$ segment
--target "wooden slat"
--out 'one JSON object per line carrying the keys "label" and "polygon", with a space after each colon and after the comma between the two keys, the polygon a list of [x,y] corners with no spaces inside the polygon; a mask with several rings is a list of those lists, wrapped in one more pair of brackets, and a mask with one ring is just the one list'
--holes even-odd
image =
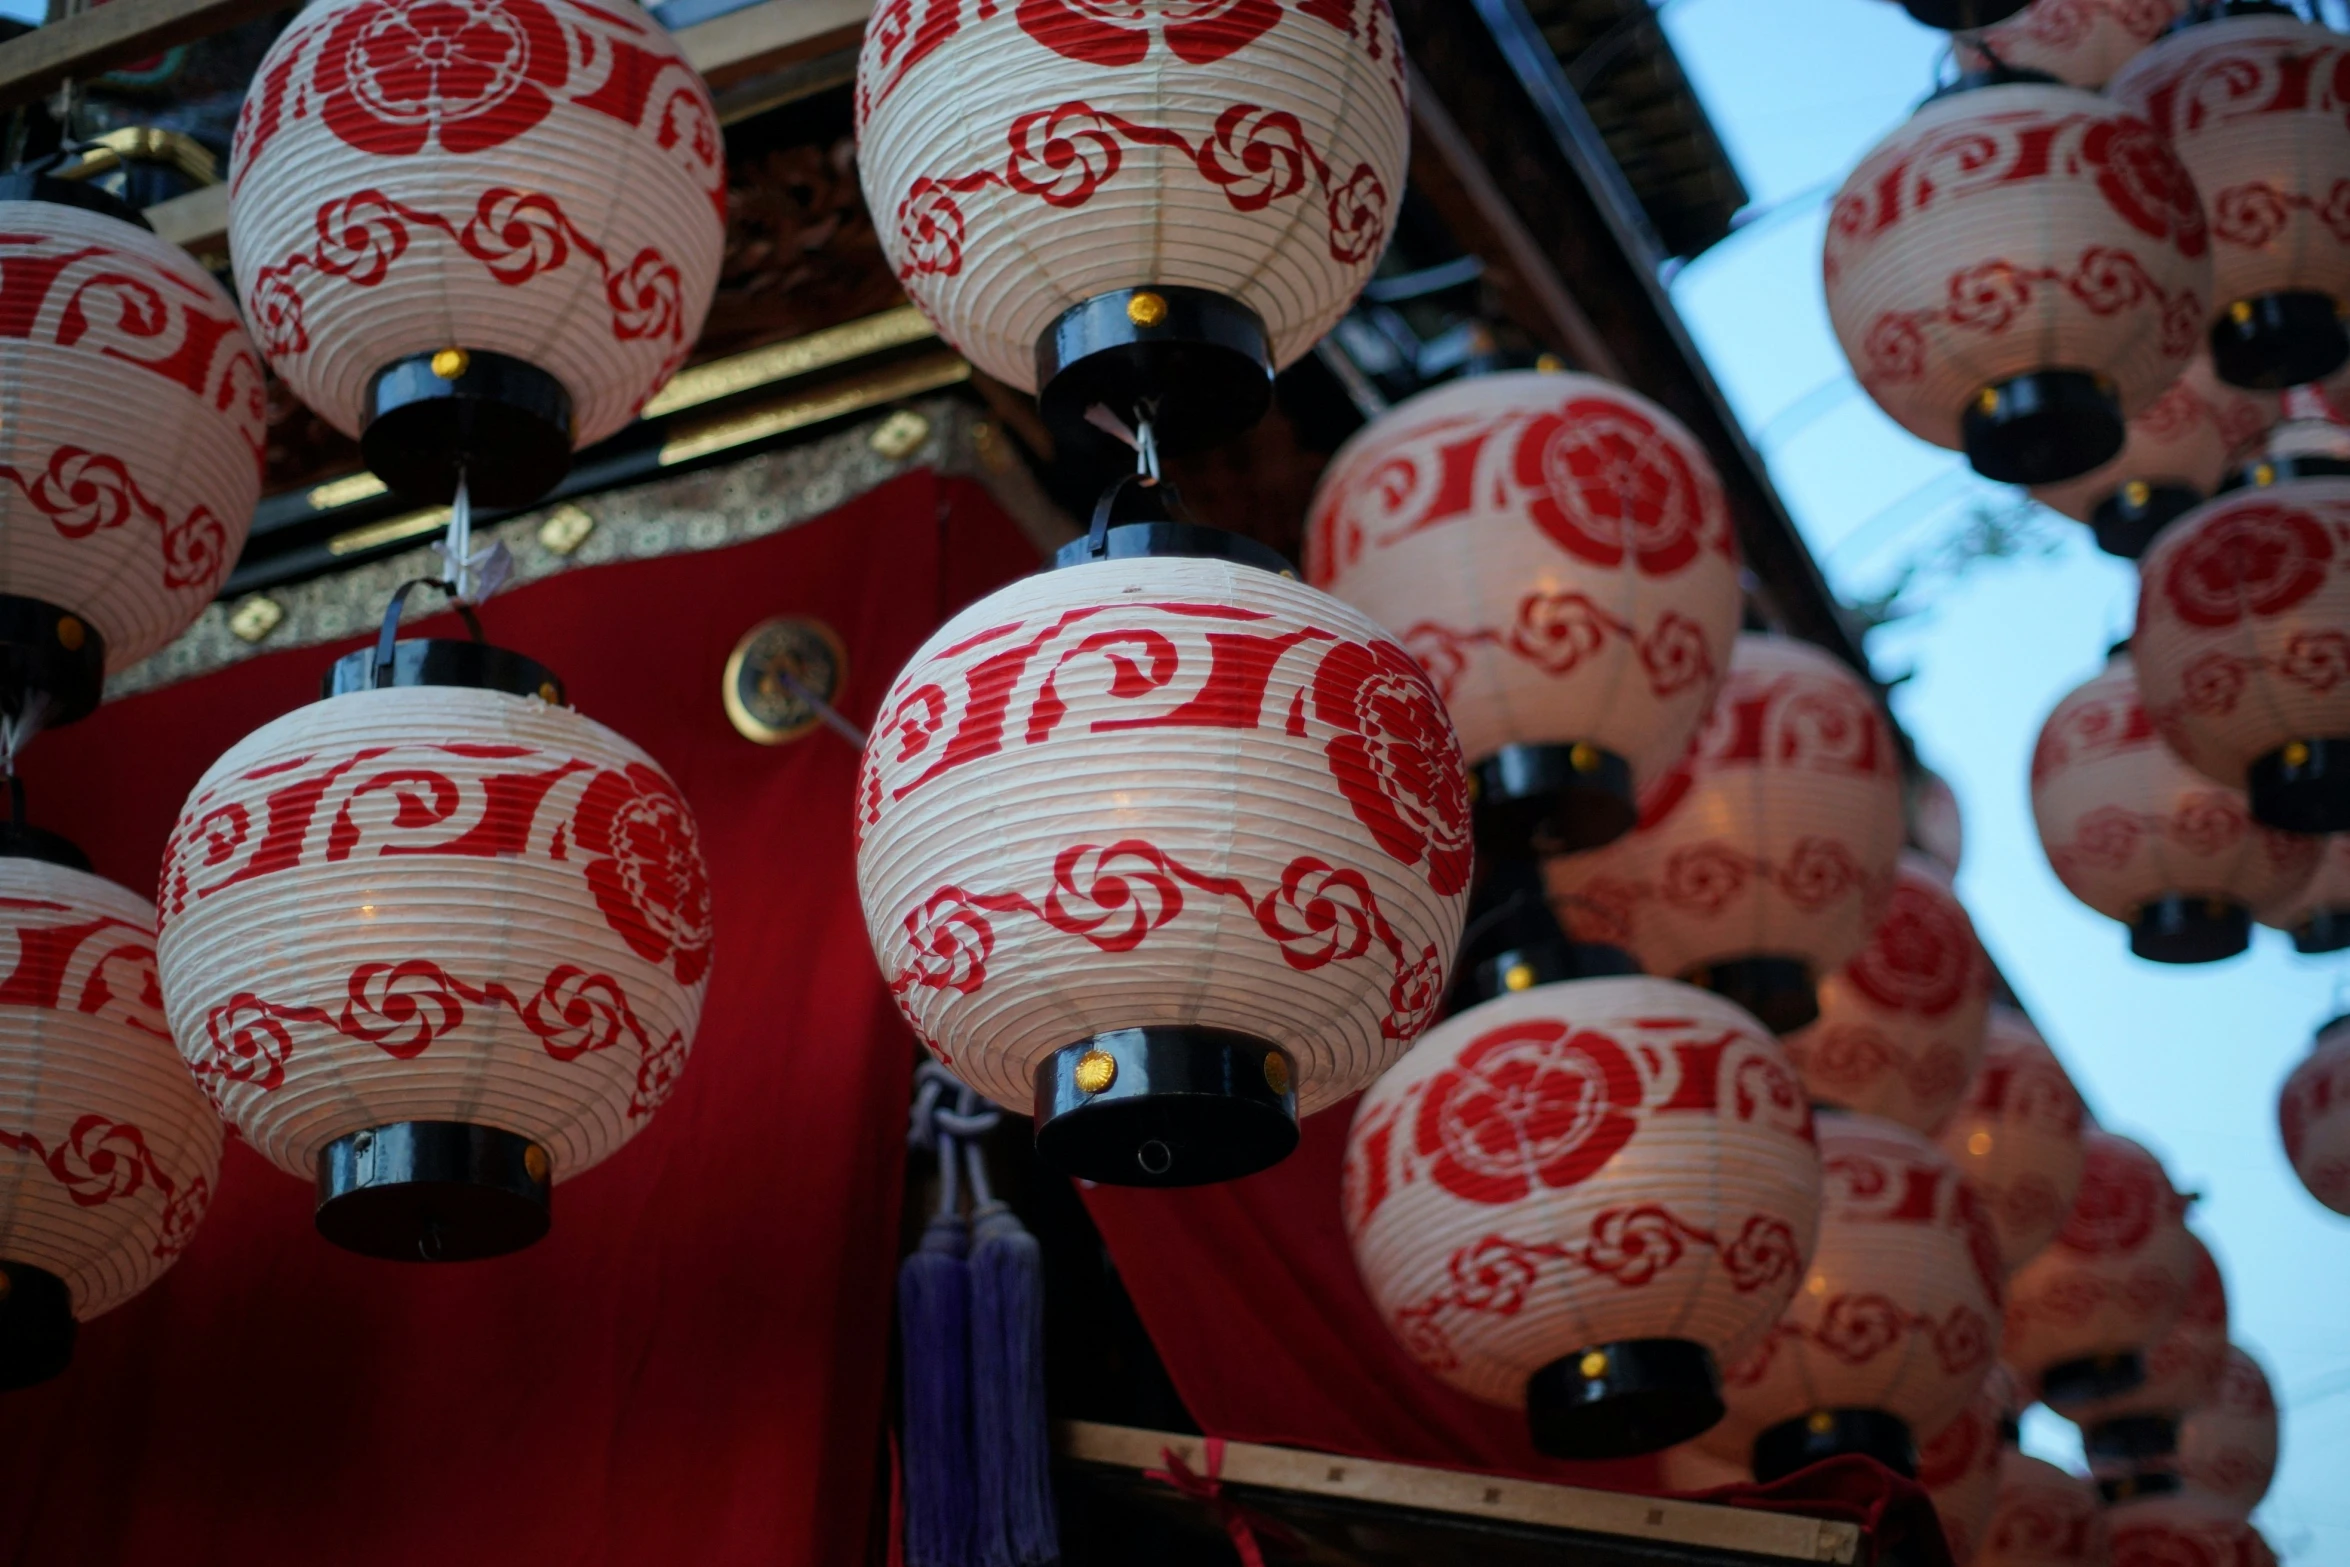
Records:
{"label": "wooden slat", "polygon": [[203,187],[145,209],[143,215],[160,238],[197,254],[226,253],[227,187],[222,185]]}
{"label": "wooden slat", "polygon": [[69,77],[88,79],[118,65],[182,44],[193,42],[256,18],[289,8],[286,0],[117,0],[37,29],[0,46],[0,110],[37,99]]}
{"label": "wooden slat", "polygon": [[[1722,1550],[1800,1562],[1850,1564],[1859,1556],[1860,1530],[1849,1523],[1356,1458],[1240,1442],[1225,1443],[1219,1478],[1226,1483],[1509,1524],[1580,1532],[1682,1547]],[[1206,1472],[1202,1438],[1070,1421],[1056,1427],[1056,1446],[1063,1456],[1079,1462],[1138,1471],[1162,1468],[1170,1451],[1196,1473]]]}

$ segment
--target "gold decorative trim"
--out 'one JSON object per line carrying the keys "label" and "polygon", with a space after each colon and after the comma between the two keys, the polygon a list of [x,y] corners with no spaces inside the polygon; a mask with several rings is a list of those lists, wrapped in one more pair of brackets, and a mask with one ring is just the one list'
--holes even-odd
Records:
{"label": "gold decorative trim", "polygon": [[934,339],[936,331],[917,309],[908,305],[749,351],[697,365],[677,373],[644,407],[642,417],[657,418],[779,381],[829,369],[866,356]]}

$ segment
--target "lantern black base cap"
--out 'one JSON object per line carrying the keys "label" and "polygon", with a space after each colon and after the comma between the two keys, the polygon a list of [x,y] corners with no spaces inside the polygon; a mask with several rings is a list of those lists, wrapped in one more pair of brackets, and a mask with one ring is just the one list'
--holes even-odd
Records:
{"label": "lantern black base cap", "polygon": [[1619,755],[1587,743],[1513,745],[1478,761],[1471,769],[1477,847],[1480,854],[1507,857],[1569,853],[1600,847],[1631,831],[1638,818],[1631,765]]}
{"label": "lantern black base cap", "polygon": [[2118,398],[2109,381],[2085,371],[2051,368],[1991,384],[1970,401],[1962,419],[1963,449],[1977,472],[1996,481],[2032,486],[2057,483],[2090,472],[2120,453],[2127,431]]}
{"label": "lantern black base cap", "polygon": [[536,501],[562,481],[571,464],[573,408],[569,394],[553,375],[523,360],[491,351],[458,347],[404,357],[378,370],[369,383],[362,412],[361,451],[370,469],[402,498],[418,505],[448,504],[454,497],[461,471],[472,503],[486,509],[518,508]]}
{"label": "lantern black base cap", "polygon": [[50,173],[20,168],[0,172],[0,201],[42,201],[97,213],[151,232],[151,225],[137,206],[88,181],[64,179]]}
{"label": "lantern black base cap", "polygon": [[2101,1478],[2097,1482],[2098,1493],[2109,1504],[2125,1503],[2137,1499],[2176,1494],[2185,1488],[2185,1481],[2178,1473],[2161,1470],[2151,1470]]}
{"label": "lantern black base cap", "polygon": [[2252,817],[2264,825],[2292,833],[2323,835],[2350,830],[2350,737],[2298,741],[2255,759],[2247,771],[2247,790]]}
{"label": "lantern black base cap", "polygon": [[62,835],[44,829],[0,819],[0,858],[31,859],[87,873],[92,870],[91,862],[80,848]]}
{"label": "lantern black base cap", "polygon": [[2145,1383],[2143,1360],[2137,1351],[2122,1351],[2062,1361],[2045,1369],[2040,1380],[2041,1398],[2055,1409],[2081,1405],[2131,1392]]}
{"label": "lantern black base cap", "polygon": [[1071,541],[1057,549],[1050,569],[1058,570],[1111,560],[1182,558],[1223,560],[1283,575],[1296,576],[1292,563],[1277,550],[1247,536],[1205,524],[1167,519],[1116,524],[1106,529],[1098,543],[1089,535]]}
{"label": "lantern black base cap", "polygon": [[96,709],[102,696],[106,658],[104,640],[97,629],[72,611],[33,597],[0,593],[0,714],[16,718],[39,706],[38,728],[51,729],[76,721]]}
{"label": "lantern black base cap", "polygon": [[1902,1419],[1880,1410],[1856,1408],[1819,1409],[1765,1429],[1753,1441],[1752,1466],[1757,1482],[1767,1485],[1818,1462],[1837,1456],[1869,1457],[1905,1479],[1916,1477],[1917,1455],[1913,1434]]}
{"label": "lantern black base cap", "polygon": [[1270,409],[1274,371],[1269,335],[1260,316],[1243,304],[1215,291],[1188,287],[1151,285],[1100,294],[1066,310],[1039,339],[1036,355],[1040,407],[1054,433],[1091,433],[1086,411],[1097,403],[1131,427],[1147,414],[1162,449],[1178,452],[1208,446],[1253,427]]}
{"label": "lantern black base cap", "polygon": [[2133,501],[2125,491],[2117,491],[2095,506],[2089,523],[2098,546],[2105,552],[2124,559],[2138,560],[2164,528],[2202,503],[2206,497],[2192,486],[2170,483],[2147,484],[2143,499]]}
{"label": "lantern black base cap", "polygon": [[2143,906],[2130,924],[2130,951],[2136,956],[2152,962],[2183,965],[2222,961],[2246,951],[2250,943],[2251,915],[2244,906],[2213,898],[2173,895]]}
{"label": "lantern black base cap", "polygon": [[2232,303],[2220,309],[2209,334],[2214,370],[2222,381],[2248,389],[2278,391],[2326,379],[2350,360],[2350,331],[2346,331],[2339,303],[2329,295],[2313,291],[2282,291]]}
{"label": "lantern black base cap", "polygon": [[1513,993],[1555,983],[1639,975],[1642,971],[1629,951],[1609,945],[1560,939],[1508,949],[1476,962],[1467,972],[1463,1005],[1474,1005]]}
{"label": "lantern black base cap", "polygon": [[1549,1363],[1527,1379],[1526,1396],[1530,1434],[1536,1449],[1551,1457],[1589,1462],[1653,1453],[1699,1435],[1719,1421],[1725,1411],[1714,1357],[1702,1344],[1660,1337],[1592,1346]]}
{"label": "lantern black base cap", "polygon": [[1286,1053],[1263,1039],[1231,1030],[1167,1025],[1108,1031],[1062,1048],[1036,1068],[1034,1111],[1037,1156],[1046,1166],[1064,1175],[1109,1185],[1154,1188],[1197,1186],[1238,1179],[1280,1163],[1298,1144],[1294,1064]]}
{"label": "lantern black base cap", "polygon": [[2177,1452],[2178,1420],[2171,1415],[2145,1414],[2118,1417],[2088,1426],[2083,1433],[2084,1453],[2092,1460],[2133,1461],[2171,1457]]}
{"label": "lantern black base cap", "polygon": [[2323,955],[2350,949],[2350,908],[2335,908],[2318,911],[2291,933],[2296,951],[2305,955]]}
{"label": "lantern black base cap", "polygon": [[19,1390],[52,1380],[69,1366],[78,1331],[68,1287],[57,1275],[27,1263],[0,1260],[0,1279],[5,1279],[5,1293],[0,1295],[0,1390]]}
{"label": "lantern black base cap", "polygon": [[322,696],[333,697],[384,687],[450,687],[492,690],[519,697],[534,697],[560,705],[567,699],[563,683],[549,668],[521,654],[489,644],[456,639],[410,639],[395,643],[390,668],[378,671],[378,649],[372,646],[349,653],[331,664],[322,684]]}
{"label": "lantern black base cap", "polygon": [[367,1256],[397,1261],[452,1262],[486,1259],[521,1250],[541,1240],[549,1229],[552,1161],[544,1148],[521,1135],[496,1128],[458,1122],[403,1122],[357,1131],[331,1143],[317,1155],[315,1226],[323,1237],[344,1249]]}
{"label": "lantern black base cap", "polygon": [[1904,7],[1913,18],[1924,25],[1946,31],[1972,30],[1988,26],[2022,10],[2030,0],[1903,0]]}
{"label": "lantern black base cap", "polygon": [[1683,981],[1712,992],[1746,1009],[1775,1034],[1786,1035],[1815,1022],[1819,1015],[1815,984],[1808,966],[1798,958],[1757,956],[1700,966],[1681,975]]}

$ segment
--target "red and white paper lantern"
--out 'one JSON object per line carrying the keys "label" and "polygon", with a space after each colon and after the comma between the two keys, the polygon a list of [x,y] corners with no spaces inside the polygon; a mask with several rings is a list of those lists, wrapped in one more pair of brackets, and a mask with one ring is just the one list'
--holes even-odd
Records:
{"label": "red and white paper lantern", "polygon": [[2314,956],[2350,948],[2350,834],[2330,834],[2323,839],[2317,870],[2300,889],[2281,899],[2254,909],[2256,922],[2291,933],[2297,951]]}
{"label": "red and white paper lantern", "polygon": [[1968,452],[1979,472],[1998,480],[2045,485],[2080,475],[2113,457],[2121,445],[2122,422],[2151,405],[2189,363],[2209,310],[2211,263],[2204,215],[2188,173],[2148,124],[2091,93],[2054,84],[2008,83],[1938,96],[1862,159],[1836,198],[1829,219],[1823,269],[1832,324],[1861,384],[1887,413],[1922,440]]}
{"label": "red and white paper lantern", "polygon": [[308,1179],[329,1143],[390,1124],[452,1122],[509,1132],[541,1150],[534,1171],[557,1183],[596,1165],[639,1132],[676,1085],[696,1028],[712,955],[710,891],[693,815],[674,784],[647,754],[614,732],[563,705],[479,688],[400,687],[338,695],[300,708],[254,731],[215,761],[191,795],[164,850],[159,955],[163,996],[182,1055],[204,1091],[265,1159]]}
{"label": "red and white paper lantern", "polygon": [[225,291],[188,254],[140,227],[100,213],[46,201],[0,202],[0,305],[14,324],[0,344],[0,377],[11,390],[9,413],[0,430],[0,595],[37,600],[79,619],[102,639],[104,670],[118,670],[147,656],[184,630],[216,595],[243,546],[260,489],[265,403],[260,362]]}
{"label": "red and white paper lantern", "polygon": [[2145,555],[2133,651],[2146,710],[2172,751],[2200,773],[2234,789],[2248,789],[2253,816],[2270,826],[2305,834],[2350,830],[2350,637],[2350,477],[2307,477],[2226,494],[2170,526]]}
{"label": "red and white paper lantern", "polygon": [[2259,1531],[2240,1513],[2227,1504],[2192,1487],[2135,1496],[2116,1502],[2108,1511],[2111,1567],[2276,1567],[2277,1558]]}
{"label": "red and white paper lantern", "polygon": [[1990,1009],[1981,1064],[1962,1101],[1940,1130],[1938,1143],[1966,1175],[1981,1200],[1998,1241],[2004,1271],[2011,1275],[2055,1237],[2078,1194],[2085,1158],[2082,1137],[2085,1107],[2062,1065],[2027,1018],[2015,1008],[1997,1004]]}
{"label": "red and white paper lantern", "polygon": [[2086,1159],[2079,1193],[2056,1238],[2009,1279],[2006,1326],[2008,1359],[2054,1404],[2129,1391],[2142,1381],[2146,1355],[2169,1333],[2180,1317],[2195,1277],[2196,1249],[2182,1219],[2186,1204],[2154,1157],[2134,1141],[2093,1127],[2083,1135]]}
{"label": "red and white paper lantern", "polygon": [[2232,956],[2247,944],[2251,910],[2291,897],[2315,875],[2320,848],[2317,840],[2268,828],[2252,820],[2243,792],[2187,767],[2166,747],[2142,702],[2135,662],[2128,652],[2116,651],[2102,671],[2062,700],[2041,729],[2031,763],[2032,802],[2041,842],[2057,878],[2085,905],[2132,928],[2132,951],[2157,961],[2199,962]]}
{"label": "red and white paper lantern", "polygon": [[1931,1136],[1951,1113],[1974,1078],[1983,1051],[1991,988],[1991,966],[1945,872],[1922,854],[1904,853],[1884,912],[1863,951],[1819,984],[1820,1019],[1787,1039],[1788,1050],[1813,1100],[1881,1117]]}
{"label": "red and white paper lantern", "polygon": [[1724,1372],[1728,1416],[1701,1440],[1719,1452],[1753,1452],[1757,1477],[1771,1480],[1831,1451],[1863,1451],[1906,1466],[1912,1459],[1900,1450],[1946,1427],[1968,1407],[2000,1354],[2002,1286],[1996,1242],[1962,1173],[1938,1149],[1908,1129],[1874,1118],[1828,1110],[1817,1117],[1825,1195],[1819,1237],[1806,1278],[1787,1310],[1750,1355]]}
{"label": "red and white paper lantern", "polygon": [[2208,1402],[2217,1392],[2228,1348],[2228,1308],[2224,1281],[2206,1245],[2190,1233],[2191,1281],[2179,1316],[2171,1330],[2145,1353],[2145,1380],[2134,1389],[2086,1400],[2055,1400],[2051,1407],[2081,1428],[2092,1464],[2166,1460],[2175,1449],[2177,1420],[2188,1410]]}
{"label": "red and white paper lantern", "polygon": [[2236,458],[2258,441],[2279,416],[2275,397],[2221,383],[2206,352],[2199,352],[2178,381],[2128,422],[2124,448],[2113,460],[2076,479],[2033,489],[2034,498],[2071,519],[2091,526],[2102,549],[2135,560],[2160,531],[2217,492]]}
{"label": "red and white paper lantern", "polygon": [[2033,0],[2022,11],[1957,43],[1961,62],[1977,68],[1995,61],[2010,68],[2045,72],[2075,87],[2101,88],[2124,64],[2154,41],[2186,10],[2188,0]]}
{"label": "red and white paper lantern", "polygon": [[2220,376],[2240,384],[2280,389],[2322,379],[2343,364],[2344,341],[2338,313],[2350,302],[2350,228],[2340,217],[2350,199],[2350,52],[2340,34],[2285,13],[2225,17],[2180,29],[2135,57],[2112,81],[2108,95],[2165,137],[2189,171],[2209,214],[2216,320],[2211,338]]}
{"label": "red and white paper lantern", "polygon": [[639,9],[587,0],[321,0],[303,10],[266,55],[239,113],[229,180],[229,232],[245,308],[273,368],[304,402],[346,435],[361,430],[372,378],[393,362],[450,348],[507,355],[552,376],[569,396],[573,445],[587,446],[619,430],[679,366],[697,340],[717,280],[725,221],[725,172],[717,119],[706,87],[669,32]]}
{"label": "red and white paper lantern", "polygon": [[2104,1508],[2091,1482],[2012,1449],[2003,1454],[1996,1502],[1974,1567],[2109,1567],[2110,1542]]}
{"label": "red and white paper lantern", "polygon": [[2335,1018],[2320,1030],[2310,1054],[2290,1073],[2279,1094],[2278,1119],[2283,1146],[2295,1171],[2312,1197],[2339,1214],[2350,1215],[2350,1017]]}
{"label": "red and white paper lantern", "polygon": [[1915,774],[1909,797],[1909,829],[1911,840],[1949,876],[1955,877],[1962,862],[1965,838],[1962,814],[1954,791],[1945,779],[1929,770],[1921,769]]}
{"label": "red and white paper lantern", "polygon": [[1141,6],[1058,0],[976,7],[888,0],[867,26],[857,88],[860,175],[886,255],[906,293],[952,343],[993,378],[1037,391],[1039,342],[1063,313],[1095,297],[1141,286],[1201,288],[1239,302],[1262,319],[1277,366],[1301,358],[1347,310],[1382,253],[1404,190],[1408,132],[1404,58],[1386,0],[1290,6],[1255,0]]}
{"label": "red and white paper lantern", "polygon": [[155,990],[153,907],[129,891],[85,872],[31,858],[0,858],[0,959],[8,968],[0,993],[0,1258],[9,1276],[0,1300],[10,1332],[0,1351],[11,1384],[58,1370],[57,1360],[41,1365],[23,1313],[45,1292],[60,1320],[46,1324],[59,1351],[70,1348],[70,1320],[95,1318],[147,1287],[175,1261],[191,1240],[218,1185],[223,1136],[219,1122],[176,1057]]}
{"label": "red and white paper lantern", "polygon": [[1815,983],[1862,950],[1891,890],[1903,834],[1900,772],[1891,732],[1873,695],[1849,669],[1824,652],[1783,636],[1740,635],[1725,686],[1683,761],[1645,794],[1636,831],[1602,850],[1553,858],[1545,869],[1555,909],[1574,939],[1624,948],[1650,973],[1683,977],[1725,991],[1782,1033],[1812,1021]]}
{"label": "red and white paper lantern", "polygon": [[2175,1468],[2188,1483],[2247,1516],[2269,1492],[2279,1453],[2279,1415],[2267,1377],[2255,1360],[2239,1347],[2229,1346],[2217,1388],[2208,1400],[2187,1412],[2180,1425]]}
{"label": "red and white paper lantern", "polygon": [[1695,1493],[1753,1484],[1753,1475],[1744,1460],[1715,1453],[1693,1441],[1676,1445],[1656,1454],[1660,1491],[1667,1493]]}
{"label": "red and white paper lantern", "polygon": [[[1430,673],[1450,710],[1473,768],[1518,748],[1554,748],[1572,758],[1564,774],[1615,772],[1619,807],[1550,826],[1571,829],[1565,847],[1592,847],[1631,823],[1632,790],[1662,777],[1685,750],[1729,664],[1742,604],[1734,533],[1722,489],[1702,448],[1673,417],[1637,394],[1591,376],[1524,372],[1459,380],[1406,402],[1356,435],[1330,464],[1314,502],[1307,543],[1308,578],[1386,625]],[[1491,808],[1504,784],[1501,771],[1483,778],[1479,807]]]}
{"label": "red and white paper lantern", "polygon": [[1953,1567],[1969,1567],[1982,1549],[1999,1495],[2004,1444],[2001,1427],[2010,1414],[2005,1407],[2006,1382],[1996,1367],[1967,1408],[1939,1432],[1919,1444],[1917,1479],[1927,1490],[1943,1530]]}
{"label": "red and white paper lantern", "polygon": [[[1800,1281],[1820,1218],[1820,1156],[1800,1086],[1775,1040],[1731,1003],[1670,981],[1636,976],[1548,985],[1500,997],[1447,1020],[1366,1092],[1350,1130],[1342,1209],[1358,1266],[1381,1315],[1415,1358],[1449,1384],[1488,1403],[1528,1408],[1538,1442],[1565,1457],[1654,1450],[1709,1424],[1715,1370],[1742,1357],[1769,1329]],[[1663,1435],[1603,1396],[1617,1382],[1612,1361],[1654,1340],[1676,1340],[1707,1359],[1704,1421]]]}

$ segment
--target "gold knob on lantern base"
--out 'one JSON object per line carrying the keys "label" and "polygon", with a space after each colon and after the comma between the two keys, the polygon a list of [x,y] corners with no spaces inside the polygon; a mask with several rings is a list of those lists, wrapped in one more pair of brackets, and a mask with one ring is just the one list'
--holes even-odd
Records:
{"label": "gold knob on lantern base", "polygon": [[1116,1060],[1106,1052],[1093,1050],[1081,1057],[1074,1070],[1074,1083],[1081,1091],[1090,1096],[1099,1094],[1109,1089],[1116,1081],[1118,1069]]}

